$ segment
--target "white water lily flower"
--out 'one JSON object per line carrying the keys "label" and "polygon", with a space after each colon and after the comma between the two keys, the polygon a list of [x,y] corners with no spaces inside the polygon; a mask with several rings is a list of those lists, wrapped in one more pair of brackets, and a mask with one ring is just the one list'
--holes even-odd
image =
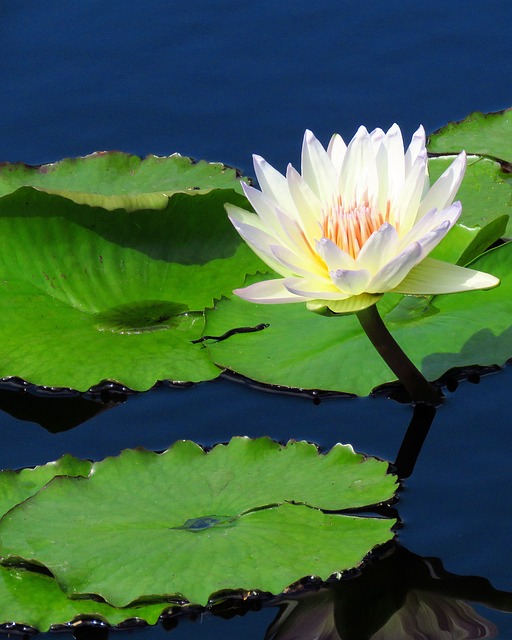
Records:
{"label": "white water lily flower", "polygon": [[242,183],[242,188],[258,215],[232,205],[226,205],[230,220],[243,238],[263,261],[284,277],[257,283],[234,292],[251,302],[270,303],[306,302],[311,310],[327,307],[336,313],[356,312],[371,306],[387,291],[405,294],[440,294],[495,287],[500,281],[493,276],[426,257],[455,224],[461,212],[461,203],[453,201],[465,173],[466,157],[463,151],[431,188],[429,183],[424,128],[419,127],[405,153],[400,129],[395,123],[386,134],[380,128],[370,132],[361,126],[347,147],[340,135],[334,134],[326,151],[310,131],[306,131],[302,151],[302,176],[290,164],[284,177],[259,156],[254,156],[254,165],[261,191]]}

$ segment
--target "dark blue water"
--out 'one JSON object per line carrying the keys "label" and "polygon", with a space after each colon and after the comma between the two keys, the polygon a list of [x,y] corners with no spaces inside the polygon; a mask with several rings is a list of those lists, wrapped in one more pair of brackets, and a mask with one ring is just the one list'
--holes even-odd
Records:
{"label": "dark blue water", "polygon": [[[1,160],[42,163],[103,149],[119,149],[141,155],[179,153],[235,165],[251,174],[251,153],[258,152],[282,170],[289,160],[297,166],[303,129],[310,128],[326,143],[334,130],[349,138],[361,122],[370,128],[398,122],[408,137],[422,122],[430,132],[475,110],[494,111],[511,105],[510,8],[506,2],[420,3],[410,0],[379,2],[326,1],[314,3],[170,1],[125,2],[88,0],[80,3],[5,0],[0,7],[2,105],[0,109]],[[140,444],[159,451],[181,437],[207,444],[226,440],[236,433],[312,440],[327,448],[338,441],[351,442],[357,450],[394,460],[411,415],[411,408],[385,399],[330,399],[317,406],[308,399],[268,394],[225,380],[183,390],[165,389],[135,397],[72,430],[52,435],[36,424],[0,414],[2,441],[0,467],[7,468],[45,463],[67,452],[94,460]],[[399,511],[405,525],[400,532],[401,543],[416,555],[441,557],[446,569],[454,574],[486,576],[496,588],[512,591],[510,549],[512,472],[509,463],[511,370],[484,378],[477,386],[465,381],[439,411],[414,472],[400,498]],[[268,609],[228,621],[207,616],[201,621],[180,623],[172,633],[175,638],[262,638],[276,611]],[[499,625],[502,638],[512,638],[511,616],[478,609]],[[160,628],[136,632],[139,638],[155,638],[165,632]]]}
{"label": "dark blue water", "polygon": [[350,138],[359,125],[387,127],[396,121],[410,135],[421,122],[430,132],[451,120],[461,119],[474,110],[490,111],[510,106],[510,8],[506,2],[467,0],[464,5],[436,0],[422,4],[413,0],[359,1],[300,3],[190,0],[186,2],[150,1],[88,0],[71,5],[65,0],[47,2],[4,0],[1,6],[0,49],[3,104],[0,113],[3,159],[39,163],[102,149],[119,149],[140,154],[179,152],[201,158],[229,163],[251,171],[250,156],[256,151],[280,167],[298,158],[302,132],[309,127],[325,142],[335,130]]}

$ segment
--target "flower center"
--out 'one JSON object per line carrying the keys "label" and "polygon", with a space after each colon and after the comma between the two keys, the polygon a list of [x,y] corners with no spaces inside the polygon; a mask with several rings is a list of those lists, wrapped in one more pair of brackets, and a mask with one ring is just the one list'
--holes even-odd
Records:
{"label": "flower center", "polygon": [[357,203],[353,203],[348,207],[339,195],[337,201],[324,210],[321,225],[323,237],[329,239],[355,259],[368,238],[386,222],[390,222],[390,204],[388,201],[384,215],[375,207],[369,204],[367,199]]}

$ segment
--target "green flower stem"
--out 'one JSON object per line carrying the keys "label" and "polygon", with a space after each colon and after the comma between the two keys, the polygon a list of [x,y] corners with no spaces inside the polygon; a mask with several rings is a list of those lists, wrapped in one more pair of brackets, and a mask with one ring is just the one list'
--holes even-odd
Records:
{"label": "green flower stem", "polygon": [[380,355],[408,392],[413,402],[420,402],[436,406],[440,405],[442,398],[442,394],[434,385],[428,382],[420,372],[408,358],[386,328],[378,312],[375,304],[356,313],[361,326]]}

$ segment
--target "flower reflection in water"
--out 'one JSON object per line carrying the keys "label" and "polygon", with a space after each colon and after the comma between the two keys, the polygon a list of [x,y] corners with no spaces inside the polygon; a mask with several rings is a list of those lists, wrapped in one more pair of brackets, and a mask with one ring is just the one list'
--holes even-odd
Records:
{"label": "flower reflection in water", "polygon": [[403,606],[390,618],[384,626],[371,637],[374,640],[396,640],[400,638],[415,640],[472,640],[478,638],[494,638],[498,635],[495,625],[482,617],[471,607],[463,601],[432,593],[419,591],[409,591]]}
{"label": "flower reflection in water", "polygon": [[364,570],[361,576],[327,584],[317,590],[307,590],[279,599],[280,613],[267,631],[265,640],[469,640],[498,637],[498,628],[480,614],[464,600],[476,601],[508,611],[512,611],[512,594],[495,590],[484,578],[454,576],[445,572],[437,573],[431,561],[420,558],[398,547],[398,551],[379,563]]}
{"label": "flower reflection in water", "polygon": [[[308,592],[286,603],[286,607],[267,633],[266,640],[345,640],[358,638],[364,640],[473,640],[479,638],[497,638],[497,630],[494,624],[480,616],[475,610],[462,600],[452,599],[442,595],[418,591],[410,591],[407,595],[404,603],[387,621],[381,628],[373,632],[368,630],[371,635],[361,635],[361,629],[347,628],[345,630],[335,614],[336,604],[336,593],[327,587],[315,592]],[[372,612],[369,617],[377,622],[376,612]]]}

